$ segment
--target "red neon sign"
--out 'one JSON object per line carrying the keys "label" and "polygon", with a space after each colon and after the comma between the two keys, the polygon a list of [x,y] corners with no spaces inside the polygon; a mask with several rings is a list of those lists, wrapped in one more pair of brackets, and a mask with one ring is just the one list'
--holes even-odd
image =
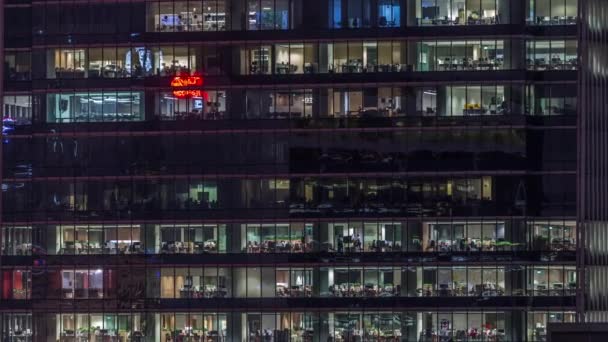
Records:
{"label": "red neon sign", "polygon": [[189,98],[203,98],[206,102],[208,99],[208,95],[205,91],[199,90],[175,90],[174,89],[173,94],[176,98],[184,99]]}
{"label": "red neon sign", "polygon": [[172,79],[171,83],[171,87],[181,87],[198,86],[202,86],[203,84],[203,79],[202,77],[197,75],[192,75],[194,76],[176,76]]}
{"label": "red neon sign", "polygon": [[176,76],[172,79],[170,84],[173,89],[173,95],[178,98],[203,98],[207,99],[207,95],[205,91],[194,89],[195,90],[183,89],[179,88],[192,87],[199,87],[203,85],[203,78],[198,75],[194,75],[190,76]]}

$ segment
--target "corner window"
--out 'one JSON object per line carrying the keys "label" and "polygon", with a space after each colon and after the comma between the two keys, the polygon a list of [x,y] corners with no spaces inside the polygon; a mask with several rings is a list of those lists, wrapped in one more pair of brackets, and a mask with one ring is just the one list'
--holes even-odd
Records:
{"label": "corner window", "polygon": [[32,97],[29,95],[5,95],[3,103],[4,107],[3,116],[3,132],[7,134],[7,130],[11,130],[14,126],[31,124],[32,116]]}
{"label": "corner window", "polygon": [[544,41],[539,40],[535,41],[526,41],[526,63],[527,69],[540,71],[557,70],[574,70],[578,69],[578,58],[577,54],[578,42],[575,40],[556,40]]}
{"label": "corner window", "polygon": [[526,7],[528,25],[575,25],[577,21],[578,0],[528,0]]}

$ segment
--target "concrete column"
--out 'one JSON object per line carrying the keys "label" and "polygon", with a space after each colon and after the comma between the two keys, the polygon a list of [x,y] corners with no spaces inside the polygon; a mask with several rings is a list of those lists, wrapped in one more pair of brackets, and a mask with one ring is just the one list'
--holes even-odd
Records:
{"label": "concrete column", "polygon": [[523,266],[515,265],[507,265],[505,269],[505,295],[509,296],[515,294],[512,292],[524,289],[525,285],[525,270]]}
{"label": "concrete column", "polygon": [[402,6],[402,17],[406,23],[407,26],[417,26],[416,9],[416,1],[414,0],[407,0],[405,6]]}
{"label": "concrete column", "polygon": [[525,221],[521,220],[510,220],[505,223],[506,237],[505,235],[506,240],[515,243],[521,244],[522,248],[528,242],[526,241],[527,235],[527,229]]}
{"label": "concrete column", "polygon": [[[157,30],[156,25],[157,24],[155,21],[155,16],[149,15],[150,16],[146,16],[145,20],[146,20],[145,24],[148,32],[152,32]],[[154,7],[158,7],[155,9],[158,9],[159,3],[157,2],[146,2],[145,5],[147,7],[148,13],[150,13]],[[144,9],[144,11],[140,13],[146,13]]]}
{"label": "concrete column", "polygon": [[364,108],[367,107],[377,107],[378,101],[378,88],[364,88],[362,94],[363,92],[363,101],[362,105]]}
{"label": "concrete column", "polygon": [[232,312],[227,314],[227,326],[228,328],[226,334],[226,341],[233,341],[238,342],[243,341],[242,330],[243,330],[242,313],[240,312]]}
{"label": "concrete column", "polygon": [[144,99],[140,99],[140,107],[141,105],[140,111],[143,112],[144,118],[145,122],[146,121],[156,120],[156,101],[155,103],[156,97],[154,91],[145,91],[143,94]]}
{"label": "concrete column", "polygon": [[160,340],[160,336],[159,333],[156,333],[156,318],[157,314],[147,312],[149,313],[142,313],[142,332],[146,337],[151,336],[150,340],[156,340],[156,339]]}
{"label": "concrete column", "polygon": [[316,242],[316,245],[313,245],[314,251],[317,252],[318,252],[320,248],[320,244],[322,243],[321,228],[319,223],[314,223],[313,226],[313,241]]}
{"label": "concrete column", "polygon": [[512,39],[510,40],[504,40],[504,69],[509,70],[525,69],[525,42],[521,39]]}
{"label": "concrete column", "polygon": [[325,312],[320,312],[318,334],[320,338],[319,341],[333,341],[333,339],[330,339],[330,329],[334,327],[330,327],[329,318],[329,313]]}
{"label": "concrete column", "polygon": [[[57,318],[56,313],[48,313],[36,312],[32,314],[32,327],[33,333],[32,340],[35,342],[52,342],[56,341],[59,333],[56,329],[57,325]],[[4,332],[7,334],[9,332]]]}
{"label": "concrete column", "polygon": [[160,238],[160,235],[157,234],[157,225],[151,224],[142,224],[141,226],[143,238],[144,248],[146,254],[153,254],[157,253],[156,247],[157,237]]}
{"label": "concrete column", "polygon": [[521,115],[524,110],[523,108],[524,104],[523,98],[524,98],[524,84],[513,84],[511,85],[506,85],[504,89],[505,96],[505,100],[507,107],[507,114],[514,115]]}
{"label": "concrete column", "polygon": [[[410,86],[406,86],[401,88],[402,96],[402,109],[406,116],[413,116],[417,115],[417,105],[416,92],[415,88]],[[403,244],[404,247],[407,247],[407,244]]]}
{"label": "concrete column", "polygon": [[217,180],[218,192],[218,201],[217,205],[219,209],[226,210],[226,208],[240,208],[242,204],[243,200],[241,197],[241,185],[244,180],[230,179]]}
{"label": "concrete column", "polygon": [[451,111],[450,113],[450,108],[448,108],[447,103],[447,96],[448,98],[447,90],[446,86],[438,86],[437,89],[437,100],[436,98],[437,111],[436,115],[439,116],[445,116],[452,115]]}
{"label": "concrete column", "polygon": [[410,311],[408,312],[403,312],[401,321],[402,341],[418,341],[419,339],[417,328],[417,315],[415,311]]}
{"label": "concrete column", "polygon": [[525,18],[526,0],[499,0],[497,6],[497,11],[498,19],[500,24],[504,24],[525,25]]}
{"label": "concrete column", "polygon": [[243,89],[235,91],[231,100],[233,102],[234,108],[230,110],[231,118],[234,119],[243,119],[249,117],[254,118],[261,117],[266,112],[267,104],[263,97],[265,92],[260,90],[252,89],[246,90]]}
{"label": "concrete column", "polygon": [[328,64],[333,63],[330,61],[328,61],[329,57],[329,47],[327,43],[319,43],[318,54],[317,53],[318,63],[318,70],[315,70],[315,72],[322,73],[327,73],[329,72],[329,68]]}
{"label": "concrete column", "polygon": [[[421,245],[423,232],[422,231],[422,223],[419,221],[407,221],[407,232],[408,238],[407,251],[412,252],[421,251]],[[417,238],[421,244],[414,244],[414,238]]]}
{"label": "concrete column", "polygon": [[310,63],[312,66],[312,72],[314,73],[318,73],[319,71],[319,44],[321,43],[312,43],[308,44],[305,44],[304,57],[304,63]]}
{"label": "concrete column", "polygon": [[513,341],[525,341],[526,339],[524,326],[526,321],[526,317],[525,316],[527,311],[514,310],[512,311],[507,311],[505,317],[505,326],[506,340]]}
{"label": "concrete column", "polygon": [[[328,224],[324,222],[320,222],[319,224],[320,238],[319,240],[320,246],[326,246],[328,242],[333,245],[333,239],[334,241],[333,234],[333,230],[331,233],[329,230]],[[320,248],[322,252],[324,248]]]}
{"label": "concrete column", "polygon": [[36,225],[32,225],[32,245],[36,246],[40,246],[45,248],[48,254],[55,254],[56,248],[57,239],[55,238],[56,226]]}
{"label": "concrete column", "polygon": [[230,0],[229,18],[230,22],[226,24],[227,28],[231,26],[231,30],[245,30],[247,21],[247,3],[243,0]]}
{"label": "concrete column", "polygon": [[269,69],[270,74],[275,74],[276,72],[276,46],[273,44],[270,49],[271,58],[270,59],[270,71]]}
{"label": "concrete column", "polygon": [[49,284],[53,276],[59,277],[59,270],[52,272],[48,271],[47,266],[34,266],[32,270],[31,283],[31,298],[34,302],[38,302],[35,300],[46,299],[51,299],[53,295],[58,295],[58,293],[51,293]]}
{"label": "concrete column", "polygon": [[[31,56],[31,65],[32,79],[42,79],[46,78],[52,74],[54,79],[54,69],[55,67],[53,58],[47,58],[47,54],[46,50],[42,49],[33,49]],[[52,52],[48,53],[52,56],[53,54]]]}
{"label": "concrete column", "polygon": [[[369,0],[370,8],[371,6],[369,13],[370,27],[378,27],[379,22],[378,1],[379,0]],[[365,1],[364,3],[364,18],[362,19],[365,19],[365,9],[366,11],[365,5]]]}
{"label": "concrete column", "polygon": [[[304,7],[304,1],[300,0],[291,0],[290,17],[290,29],[301,29],[303,25],[303,21],[302,21],[305,16]],[[312,6],[315,7],[317,6]]]}
{"label": "concrete column", "polygon": [[226,107],[227,118],[232,119],[244,119],[246,116],[246,110],[247,108],[246,103],[247,99],[246,98],[244,89],[230,89],[226,91],[227,96]]}
{"label": "concrete column", "polygon": [[[32,94],[32,123],[42,123],[47,121],[47,106],[46,95],[42,94]],[[0,101],[1,103],[3,100],[3,96],[1,96]]]}
{"label": "concrete column", "polygon": [[320,293],[324,291],[321,287],[321,274],[319,268],[320,267],[315,267],[312,272],[313,272],[313,284],[312,295],[313,297],[317,297],[321,294]]}
{"label": "concrete column", "polygon": [[[400,222],[401,238],[399,242],[401,246],[399,251],[403,251],[403,252],[407,251],[408,243],[407,225],[407,221],[402,221]],[[402,106],[406,104],[402,100]]]}
{"label": "concrete column", "polygon": [[245,52],[241,53],[241,46],[234,46],[232,47],[228,47],[225,49],[227,65],[226,66],[227,68],[226,73],[229,75],[239,75],[247,73],[247,69],[241,70],[241,59],[246,59],[242,62],[247,63],[246,56]]}
{"label": "concrete column", "polygon": [[350,89],[344,89],[344,88],[340,90],[339,96],[340,100],[338,104],[335,104],[334,103],[334,108],[336,108],[335,106],[337,105],[338,111],[341,115],[346,115],[349,111],[351,98],[350,100]]}
{"label": "concrete column", "polygon": [[416,268],[412,266],[403,269],[402,274],[402,280],[403,284],[400,295],[403,296],[414,297],[418,294],[416,293],[417,285],[417,278]]}
{"label": "concrete column", "polygon": [[301,11],[302,15],[301,22],[301,27],[309,29],[319,29],[328,27],[330,12],[329,10],[330,8],[328,1],[322,0],[298,0],[296,1],[302,4]]}
{"label": "concrete column", "polygon": [[417,71],[418,57],[418,47],[416,42],[414,41],[407,41],[407,57],[408,71]]}
{"label": "concrete column", "polygon": [[341,0],[341,24],[341,28],[348,28],[350,24],[350,20],[349,16],[350,14],[348,10],[348,1],[346,0]]}
{"label": "concrete column", "polygon": [[228,237],[229,241],[227,241],[227,248],[229,253],[242,253],[242,240],[243,236],[241,234],[241,223],[229,223],[226,228],[229,233]]}

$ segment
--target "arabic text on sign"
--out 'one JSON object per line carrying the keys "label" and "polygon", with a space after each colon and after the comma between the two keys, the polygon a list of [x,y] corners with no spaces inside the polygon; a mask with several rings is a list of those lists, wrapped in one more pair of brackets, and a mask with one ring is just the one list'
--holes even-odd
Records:
{"label": "arabic text on sign", "polygon": [[198,86],[202,86],[203,82],[203,81],[202,77],[198,76],[189,76],[183,77],[177,76],[172,79],[171,84],[172,87],[179,87]]}

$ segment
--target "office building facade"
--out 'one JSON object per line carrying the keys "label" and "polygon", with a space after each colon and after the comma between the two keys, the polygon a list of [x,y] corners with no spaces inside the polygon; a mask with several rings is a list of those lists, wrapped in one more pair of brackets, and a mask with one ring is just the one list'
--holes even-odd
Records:
{"label": "office building facade", "polygon": [[[2,107],[3,111],[0,282],[0,331],[3,341],[307,342],[388,341],[545,341],[547,324],[581,321],[590,307],[596,320],[603,318],[601,215],[581,217],[581,189],[602,189],[596,177],[582,177],[582,160],[601,176],[602,165],[593,164],[603,140],[597,118],[577,113],[589,95],[584,89],[603,82],[581,76],[606,71],[600,61],[591,69],[589,56],[604,53],[603,45],[589,43],[597,28],[588,13],[602,13],[600,0],[593,10],[582,0],[59,0],[4,0]],[[580,145],[583,127],[597,128],[599,136]],[[603,114],[601,91],[596,91],[594,113]],[[577,152],[585,145],[590,151],[578,164]],[[598,221],[597,235],[582,234]],[[597,242],[585,258],[584,244]],[[582,272],[592,263],[597,271]]]}

